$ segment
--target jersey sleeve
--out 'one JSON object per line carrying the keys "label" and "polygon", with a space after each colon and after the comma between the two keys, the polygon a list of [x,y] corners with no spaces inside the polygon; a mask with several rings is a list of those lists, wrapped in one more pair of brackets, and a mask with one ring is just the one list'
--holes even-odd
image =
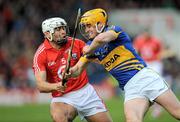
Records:
{"label": "jersey sleeve", "polygon": [[122,31],[121,27],[112,25],[113,26],[108,27],[107,30],[108,31],[109,31],[113,32],[117,39],[118,37],[122,32]]}
{"label": "jersey sleeve", "polygon": [[131,40],[128,34],[124,31],[122,29],[120,26],[111,26],[109,30],[113,31],[116,35],[114,36],[118,37],[115,39],[118,41],[127,42],[131,42]]}
{"label": "jersey sleeve", "polygon": [[45,53],[37,51],[34,56],[33,63],[33,70],[35,74],[40,71],[45,71],[46,70],[46,66],[45,61],[46,61],[46,57]]}

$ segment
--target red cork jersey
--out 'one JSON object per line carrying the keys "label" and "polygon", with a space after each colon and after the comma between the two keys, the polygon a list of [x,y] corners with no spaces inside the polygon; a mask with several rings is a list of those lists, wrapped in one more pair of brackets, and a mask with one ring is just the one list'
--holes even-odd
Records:
{"label": "red cork jersey", "polygon": [[156,39],[158,38],[152,37],[151,37],[147,42],[143,36],[139,36],[135,41],[134,47],[135,45],[135,47],[141,55],[142,58],[147,62],[157,61],[160,60],[160,54],[162,50],[162,45],[160,41],[161,40]]}
{"label": "red cork jersey", "polygon": [[[34,56],[33,65],[33,69],[35,74],[40,71],[46,71],[47,75],[47,81],[50,83],[54,83],[61,82],[62,74],[62,73],[64,70],[67,62],[68,54],[72,40],[71,36],[70,38],[69,36],[68,39],[67,43],[60,48],[61,49],[56,49],[52,47],[47,39],[44,40],[44,41],[39,47],[36,52]],[[77,90],[81,88],[85,85],[87,84],[88,80],[86,71],[83,71],[82,74],[75,78],[72,78],[68,79],[67,86],[67,87],[64,93],[63,93],[56,91],[52,92],[52,96],[55,97],[57,97],[67,93],[71,91]],[[85,45],[85,43],[81,40],[75,39],[74,46],[72,52],[72,57],[70,63],[70,65],[71,67],[75,65],[76,64],[83,53],[82,50]]]}

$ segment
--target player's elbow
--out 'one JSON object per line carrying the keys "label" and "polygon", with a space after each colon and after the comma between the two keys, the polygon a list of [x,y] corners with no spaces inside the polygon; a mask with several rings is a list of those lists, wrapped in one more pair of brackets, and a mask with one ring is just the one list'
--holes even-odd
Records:
{"label": "player's elbow", "polygon": [[49,91],[51,90],[48,91],[44,89],[40,88],[38,88],[39,92],[42,93],[48,93],[52,91],[53,90]]}
{"label": "player's elbow", "polygon": [[42,89],[38,87],[38,89],[40,93],[44,93],[45,92],[44,89]]}
{"label": "player's elbow", "polygon": [[43,88],[42,83],[37,82],[36,84],[37,88],[40,93],[46,93],[45,89]]}
{"label": "player's elbow", "polygon": [[42,87],[38,86],[37,87],[38,91],[41,93],[45,93],[45,91]]}

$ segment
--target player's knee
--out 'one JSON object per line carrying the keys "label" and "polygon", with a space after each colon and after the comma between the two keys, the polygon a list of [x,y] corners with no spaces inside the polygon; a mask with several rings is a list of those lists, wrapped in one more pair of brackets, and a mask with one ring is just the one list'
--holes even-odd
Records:
{"label": "player's knee", "polygon": [[126,118],[126,122],[141,122],[143,121],[139,118],[135,117],[128,117],[130,118]]}
{"label": "player's knee", "polygon": [[142,122],[143,118],[142,120],[142,117],[135,115],[134,115],[130,114],[132,115],[128,114],[129,115],[126,114],[125,118],[126,116],[126,122]]}
{"label": "player's knee", "polygon": [[72,122],[75,118],[77,116],[73,114],[75,113],[69,113],[68,112],[67,117],[68,122]]}
{"label": "player's knee", "polygon": [[177,108],[176,110],[173,114],[174,117],[178,120],[180,120],[180,107],[177,111]]}
{"label": "player's knee", "polygon": [[[60,114],[55,113],[51,113],[51,116],[54,122],[68,122],[67,116],[64,114],[58,115]],[[71,122],[71,121],[70,120],[70,122]]]}

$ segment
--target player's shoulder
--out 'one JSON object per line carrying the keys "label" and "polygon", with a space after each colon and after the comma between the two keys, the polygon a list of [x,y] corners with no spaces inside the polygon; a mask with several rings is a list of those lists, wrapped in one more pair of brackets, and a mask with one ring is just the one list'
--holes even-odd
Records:
{"label": "player's shoulder", "polygon": [[34,57],[36,57],[44,53],[45,49],[46,48],[44,43],[42,43],[37,49],[35,53]]}
{"label": "player's shoulder", "polygon": [[111,30],[116,31],[114,32],[118,32],[122,31],[122,28],[119,26],[115,25],[111,25],[107,27],[106,30],[106,31]]}

